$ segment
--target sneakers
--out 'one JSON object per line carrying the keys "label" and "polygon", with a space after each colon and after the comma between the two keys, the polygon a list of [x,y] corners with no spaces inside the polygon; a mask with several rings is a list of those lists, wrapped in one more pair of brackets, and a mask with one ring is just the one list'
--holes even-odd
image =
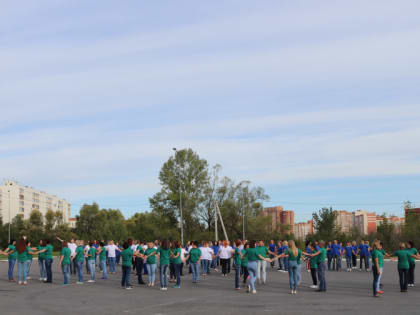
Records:
{"label": "sneakers", "polygon": [[313,289],[317,289],[319,287],[316,285],[310,285],[312,286],[308,286]]}
{"label": "sneakers", "polygon": [[96,281],[94,280],[88,280],[88,283],[94,283]]}
{"label": "sneakers", "polygon": [[178,289],[181,287],[177,285],[174,285],[173,288]]}
{"label": "sneakers", "polygon": [[247,287],[247,293],[250,293],[251,292],[251,288],[249,284]]}
{"label": "sneakers", "polygon": [[381,291],[377,291],[378,294],[384,294],[384,291],[380,290]]}
{"label": "sneakers", "polygon": [[125,287],[126,290],[132,290],[132,288],[130,287]]}
{"label": "sneakers", "polygon": [[22,281],[18,281],[18,285],[21,285],[22,283]]}
{"label": "sneakers", "polygon": [[75,283],[77,284],[82,284],[84,283],[79,281],[77,282]]}
{"label": "sneakers", "polygon": [[27,281],[24,281],[23,284],[26,285],[28,284]]}
{"label": "sneakers", "polygon": [[258,291],[254,290],[253,289],[252,294],[256,294],[257,292]]}

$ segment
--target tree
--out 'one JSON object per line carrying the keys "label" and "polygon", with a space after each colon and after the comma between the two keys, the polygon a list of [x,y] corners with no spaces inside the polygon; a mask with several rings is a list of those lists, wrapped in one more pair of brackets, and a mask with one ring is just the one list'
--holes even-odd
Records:
{"label": "tree", "polygon": [[99,212],[99,207],[97,203],[93,203],[92,205],[84,204],[81,209],[78,217],[77,215],[76,227],[75,231],[81,238],[86,239],[94,239],[97,235],[100,229],[100,225],[97,219],[97,216]]}
{"label": "tree", "polygon": [[382,241],[385,249],[396,249],[398,246],[398,238],[396,234],[396,232],[395,225],[388,220],[385,216],[382,216],[382,221],[377,228],[376,238]]}
{"label": "tree", "polygon": [[336,225],[336,221],[337,213],[331,208],[327,208],[325,207],[317,212],[313,212],[313,218],[314,230],[316,230],[317,239],[327,241],[335,239],[339,231]]}

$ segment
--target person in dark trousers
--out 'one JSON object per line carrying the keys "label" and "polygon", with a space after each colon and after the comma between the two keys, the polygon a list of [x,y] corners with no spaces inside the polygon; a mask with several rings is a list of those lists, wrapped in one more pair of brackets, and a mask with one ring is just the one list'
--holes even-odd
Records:
{"label": "person in dark trousers", "polygon": [[138,284],[143,285],[145,284],[142,278],[142,276],[144,265],[144,252],[143,248],[141,244],[140,243],[137,247],[137,254],[135,257],[135,261],[136,271],[138,279]]}
{"label": "person in dark trousers", "polygon": [[312,257],[318,257],[317,265],[317,272],[319,283],[319,288],[316,292],[326,292],[327,288],[326,283],[326,279],[325,275],[326,267],[325,259],[327,256],[327,251],[325,248],[325,242],[320,240],[319,245],[319,250],[315,253],[311,254],[303,253],[304,255]]}
{"label": "person in dark trousers", "polygon": [[400,288],[401,292],[407,292],[408,288],[408,278],[409,262],[409,258],[410,254],[409,253],[406,249],[405,243],[400,243],[399,246],[399,250],[395,251],[392,255],[388,255],[386,256],[391,256],[398,257],[398,272],[399,276]]}
{"label": "person in dark trousers", "polygon": [[358,247],[356,241],[352,241],[352,269],[356,269],[357,265],[357,255]]}
{"label": "person in dark trousers", "polygon": [[409,253],[410,254],[409,258],[409,262],[408,281],[408,286],[410,287],[414,287],[415,285],[415,264],[416,266],[415,258],[418,253],[417,249],[414,246],[414,245],[413,241],[408,241],[407,244],[407,250]]}
{"label": "person in dark trousers", "polygon": [[332,267],[333,253],[332,247],[332,243],[333,242],[329,241],[326,249],[327,253],[327,261],[328,271],[331,271]]}
{"label": "person in dark trousers", "polygon": [[369,254],[368,252],[369,250],[369,246],[364,242],[366,241],[362,240],[361,243],[358,248],[358,253],[360,257],[360,269],[362,272],[363,268],[363,263],[364,261],[365,271],[367,271],[369,270],[369,262],[368,258]]}

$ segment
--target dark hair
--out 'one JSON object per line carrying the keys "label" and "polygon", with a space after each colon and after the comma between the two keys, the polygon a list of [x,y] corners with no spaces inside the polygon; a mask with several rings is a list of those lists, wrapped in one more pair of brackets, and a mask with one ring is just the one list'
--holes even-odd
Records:
{"label": "dark hair", "polygon": [[128,249],[129,245],[128,242],[124,242],[123,247],[124,249]]}
{"label": "dark hair", "polygon": [[94,241],[89,241],[88,244],[90,247],[93,247],[94,243],[95,245]]}
{"label": "dark hair", "polygon": [[130,237],[127,241],[128,246],[131,246],[133,243],[133,241]]}
{"label": "dark hair", "polygon": [[244,245],[244,249],[250,248],[248,247],[250,246],[249,243],[245,243]]}
{"label": "dark hair", "polygon": [[414,248],[414,243],[415,242],[411,241],[406,242],[410,245],[410,248]]}
{"label": "dark hair", "polygon": [[11,239],[9,245],[13,245],[14,241],[15,242],[17,241],[15,239]]}
{"label": "dark hair", "polygon": [[18,252],[18,253],[22,253],[26,251],[26,246],[27,246],[26,242],[24,238],[20,238],[18,242],[16,247]]}
{"label": "dark hair", "polygon": [[99,244],[102,248],[103,247],[105,246],[104,242],[101,241]]}
{"label": "dark hair", "polygon": [[181,246],[180,242],[179,241],[175,241],[175,248],[180,248]]}
{"label": "dark hair", "polygon": [[193,241],[193,243],[197,248],[199,246],[199,242],[197,241]]}
{"label": "dark hair", "polygon": [[44,239],[46,245],[47,243],[47,245],[50,244],[50,240],[48,239]]}
{"label": "dark hair", "polygon": [[161,246],[164,250],[168,250],[168,241],[165,239],[164,239],[161,244]]}
{"label": "dark hair", "polygon": [[249,244],[250,248],[255,248],[256,244],[256,241],[255,240],[251,240],[250,242],[250,246]]}
{"label": "dark hair", "polygon": [[67,241],[63,241],[62,244],[62,246],[63,248],[68,247],[68,242]]}
{"label": "dark hair", "polygon": [[237,239],[235,242],[236,247],[239,247],[241,244],[241,240]]}

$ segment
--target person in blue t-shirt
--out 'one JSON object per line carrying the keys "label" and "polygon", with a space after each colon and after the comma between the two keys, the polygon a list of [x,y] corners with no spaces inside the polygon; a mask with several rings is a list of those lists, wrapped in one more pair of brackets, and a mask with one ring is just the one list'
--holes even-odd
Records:
{"label": "person in blue t-shirt", "polygon": [[326,247],[327,253],[327,265],[328,271],[331,271],[331,266],[333,257],[332,242],[330,241],[328,241],[327,248]]}
{"label": "person in blue t-shirt", "polygon": [[[277,256],[282,255],[283,253],[283,241],[278,241],[277,248]],[[284,270],[283,261],[283,259],[282,258],[278,258],[278,262],[279,266],[277,270],[281,272]]]}
{"label": "person in blue t-shirt", "polygon": [[363,263],[364,261],[365,270],[368,271],[369,269],[368,255],[369,247],[365,242],[366,241],[362,240],[361,243],[358,248],[358,253],[360,257],[360,270],[363,270]]}
{"label": "person in blue t-shirt", "polygon": [[220,257],[216,254],[218,254],[220,248],[219,243],[218,241],[215,241],[213,245],[210,247],[212,248],[214,253],[214,257],[211,264],[211,268],[213,268],[216,272],[217,270],[217,268],[220,264]]}
{"label": "person in blue t-shirt", "polygon": [[[271,240],[269,245],[268,248],[270,252],[275,253],[276,253],[276,245],[274,241],[275,240]],[[271,263],[270,261],[271,268],[274,268],[275,263],[274,256],[273,254],[269,254],[271,260],[272,259]]]}
{"label": "person in blue t-shirt", "polygon": [[352,241],[352,269],[356,269],[357,265],[357,257],[358,247],[356,241]]}
{"label": "person in blue t-shirt", "polygon": [[334,240],[334,242],[331,246],[332,258],[332,269],[338,271],[341,266],[341,265],[339,262],[340,259],[341,261],[341,248],[337,240]]}
{"label": "person in blue t-shirt", "polygon": [[348,272],[352,271],[352,263],[353,251],[353,247],[352,247],[350,242],[347,242],[345,248],[344,247],[344,252],[346,260],[347,270]]}
{"label": "person in blue t-shirt", "polygon": [[[289,266],[289,262],[288,257],[281,258],[283,259],[284,272],[288,272]],[[284,241],[283,244],[282,248],[283,252],[283,254],[287,252],[289,248],[288,245],[288,241]]]}

